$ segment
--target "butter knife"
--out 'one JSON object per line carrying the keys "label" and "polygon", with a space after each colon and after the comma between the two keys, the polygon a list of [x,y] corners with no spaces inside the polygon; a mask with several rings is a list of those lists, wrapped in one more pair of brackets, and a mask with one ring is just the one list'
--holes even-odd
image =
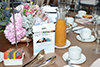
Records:
{"label": "butter knife", "polygon": [[70,31],[72,32],[77,31],[88,27],[83,27],[81,28]]}

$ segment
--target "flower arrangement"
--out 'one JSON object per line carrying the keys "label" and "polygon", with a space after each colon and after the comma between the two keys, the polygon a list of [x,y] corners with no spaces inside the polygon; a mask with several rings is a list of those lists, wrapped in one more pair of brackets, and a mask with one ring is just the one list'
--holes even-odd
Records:
{"label": "flower arrangement", "polygon": [[[6,3],[5,2],[1,2],[0,5],[1,6],[0,13],[0,32],[3,32],[5,28],[6,25],[9,24],[10,19],[12,11],[12,9],[8,7]],[[16,10],[13,11],[16,13],[18,13],[18,11]]]}
{"label": "flower arrangement", "polygon": [[[38,7],[40,6],[35,5],[33,8],[31,5],[27,4],[23,5],[20,5],[17,7],[16,8],[17,11],[18,9],[19,13],[15,13],[14,15],[15,17],[16,31],[17,43],[20,42],[21,39],[26,36],[26,37],[31,36],[32,39],[33,24],[34,25],[38,25],[46,23],[50,23],[53,21],[51,20],[50,19],[46,13],[45,15],[45,11],[44,11],[40,8]],[[11,23],[7,24],[5,30],[4,29],[5,37],[12,43],[10,44],[15,44],[15,36],[14,32],[15,34],[14,27],[13,15],[11,15],[10,20],[9,22]]]}

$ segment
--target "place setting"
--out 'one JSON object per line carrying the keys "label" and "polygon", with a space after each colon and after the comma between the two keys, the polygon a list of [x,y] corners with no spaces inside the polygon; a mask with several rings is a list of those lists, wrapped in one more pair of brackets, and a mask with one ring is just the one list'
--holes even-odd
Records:
{"label": "place setting", "polygon": [[67,34],[72,28],[77,26],[78,24],[74,22],[74,18],[72,17],[65,17],[65,22],[67,26],[66,30]]}
{"label": "place setting", "polygon": [[79,13],[75,15],[76,18],[80,18],[88,21],[93,21],[93,15],[87,14],[87,12],[83,10],[79,10],[78,12]]}
{"label": "place setting", "polygon": [[72,46],[68,48],[68,52],[65,52],[62,57],[63,59],[63,60],[68,64],[62,67],[82,67],[76,64],[81,64],[85,62],[86,60],[86,56],[82,53],[82,49],[80,47],[76,46]]}
{"label": "place setting", "polygon": [[93,34],[92,36],[92,31],[88,28],[84,28],[84,30],[83,28],[79,34],[78,32],[78,36],[77,34],[76,39],[77,39],[82,42],[91,42],[95,41],[95,38]]}
{"label": "place setting", "polygon": [[76,39],[82,42],[92,42],[96,40],[94,39],[96,39],[94,35],[92,35],[92,30],[90,28],[83,26],[76,26],[78,27],[74,27],[72,30],[72,32],[76,33],[77,34]]}
{"label": "place setting", "polygon": [[66,25],[68,23],[73,27],[77,26],[77,23],[74,22],[74,18],[72,17],[65,17],[65,19]]}

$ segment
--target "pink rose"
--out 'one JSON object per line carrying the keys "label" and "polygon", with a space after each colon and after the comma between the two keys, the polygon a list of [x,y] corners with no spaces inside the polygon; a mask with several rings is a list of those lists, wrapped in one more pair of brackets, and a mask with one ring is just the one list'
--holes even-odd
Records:
{"label": "pink rose", "polygon": [[30,6],[27,4],[25,4],[24,7],[27,11],[28,10],[30,9]]}

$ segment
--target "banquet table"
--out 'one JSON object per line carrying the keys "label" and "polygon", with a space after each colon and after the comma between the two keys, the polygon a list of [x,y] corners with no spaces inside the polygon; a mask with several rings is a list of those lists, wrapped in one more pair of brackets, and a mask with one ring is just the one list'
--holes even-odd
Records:
{"label": "banquet table", "polygon": [[[62,49],[55,48],[55,52],[53,53],[51,53],[45,54],[45,60],[51,57],[52,56],[56,56],[57,58],[55,64],[53,64],[47,67],[64,67],[62,66],[67,65],[65,61],[64,61],[62,57],[65,52],[68,52],[68,48],[72,46],[76,46],[74,45],[81,47],[82,51],[82,52],[86,57],[86,61],[84,63],[80,64],[77,65],[84,67],[89,67],[96,59],[100,58],[100,54],[97,54],[93,53],[92,49],[96,48],[96,41],[92,42],[87,42],[89,43],[83,42],[82,42],[76,39],[76,36],[77,34],[73,32],[69,32],[67,36],[67,38],[71,43],[71,45],[69,47]],[[30,42],[28,47],[26,47],[27,43],[23,42],[20,42],[16,45],[18,45],[18,49],[19,48],[23,47],[23,52],[24,50],[25,54],[23,61],[23,65],[29,61],[36,56],[33,55],[33,41]],[[15,45],[11,45],[11,43],[5,38],[4,33],[0,33],[0,52],[4,52],[10,48],[14,48],[17,46]],[[15,66],[4,66],[3,60],[0,64],[0,67],[23,67],[21,65]],[[71,13],[71,16],[75,16],[75,13]],[[86,25],[78,24],[78,26],[84,26]],[[92,27],[90,26],[89,26],[90,28]]]}

